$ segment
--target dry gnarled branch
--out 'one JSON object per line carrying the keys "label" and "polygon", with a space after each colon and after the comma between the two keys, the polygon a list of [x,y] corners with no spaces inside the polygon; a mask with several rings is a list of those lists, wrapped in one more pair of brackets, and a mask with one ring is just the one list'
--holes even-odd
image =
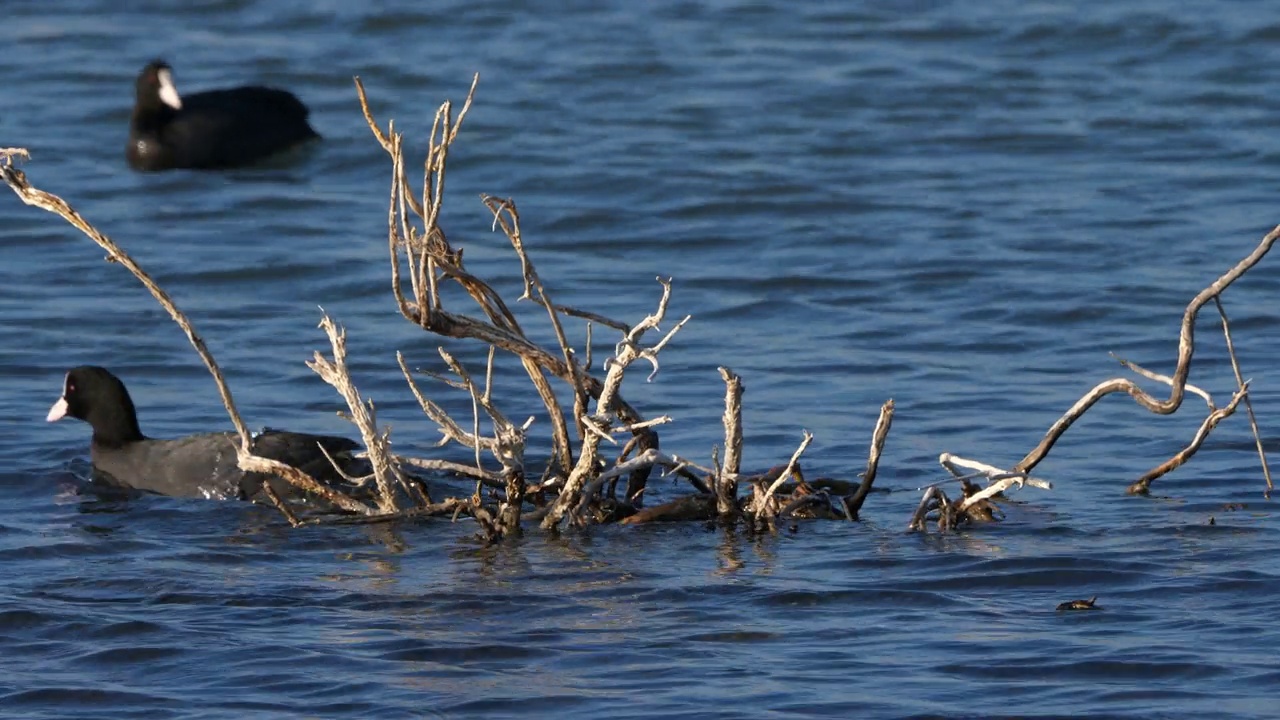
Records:
{"label": "dry gnarled branch", "polygon": [[348,419],[359,429],[378,489],[378,510],[383,513],[393,513],[402,511],[401,497],[412,498],[422,504],[430,504],[430,498],[421,494],[416,484],[410,481],[399,468],[390,449],[388,433],[379,431],[376,422],[376,410],[372,400],[363,400],[351,379],[346,363],[345,329],[337,327],[327,314],[323,314],[319,326],[329,337],[332,350],[332,361],[318,352],[314,353],[313,359],[306,362],[307,366],[341,394],[349,408]]}
{"label": "dry gnarled branch", "polygon": [[[1153,480],[1185,463],[1200,447],[1208,433],[1224,418],[1232,414],[1242,400],[1248,403],[1247,386],[1239,367],[1231,337],[1229,324],[1220,299],[1222,292],[1262,260],[1280,236],[1280,225],[1268,232],[1251,253],[1195,296],[1184,311],[1180,329],[1178,357],[1174,375],[1168,376],[1153,372],[1129,361],[1117,358],[1125,367],[1146,378],[1168,385],[1171,389],[1168,399],[1162,400],[1150,395],[1128,378],[1114,378],[1101,382],[1089,391],[1052,425],[1038,445],[1009,470],[1010,479],[1014,479],[1027,473],[1042,461],[1059,438],[1096,403],[1108,394],[1127,392],[1138,404],[1156,414],[1171,414],[1179,408],[1187,391],[1196,394],[1205,400],[1210,412],[1188,446],[1129,486],[1129,493],[1146,493]],[[1211,300],[1217,305],[1238,389],[1228,407],[1218,409],[1207,392],[1187,382],[1195,346],[1194,341],[1195,320],[1200,309]],[[946,507],[945,495],[935,488],[930,488],[911,523],[913,527],[920,525],[928,508]],[[1247,404],[1250,419],[1268,492],[1273,488],[1252,405]],[[980,473],[993,477],[1005,471],[983,465]],[[992,493],[981,491],[968,496],[981,498],[972,503],[984,502]]]}
{"label": "dry gnarled branch", "polygon": [[883,404],[874,430],[866,468],[863,474],[862,480],[855,492],[843,499],[843,509],[848,520],[852,521],[856,519],[872,487],[877,475],[880,458],[890,429],[895,408],[894,400],[890,399]]}
{"label": "dry gnarled branch", "polygon": [[[618,414],[615,404],[626,368],[642,358],[651,362],[657,372],[657,353],[690,318],[686,316],[669,331],[658,343],[648,348],[640,348],[638,344],[647,330],[657,328],[665,317],[671,294],[670,280],[659,278],[663,291],[657,310],[632,328],[618,345],[614,356],[605,362],[606,376],[596,401],[596,413],[582,418],[584,423],[590,422],[601,428],[607,427]],[[581,450],[576,464],[566,481],[560,495],[540,523],[545,530],[555,528],[577,501],[577,495],[596,472],[601,438],[599,434],[587,433],[582,437]],[[635,499],[629,493],[628,500]]]}
{"label": "dry gnarled branch", "polygon": [[1267,234],[1252,252],[1193,298],[1184,311],[1180,332],[1178,357],[1175,371],[1169,383],[1171,390],[1169,399],[1161,400],[1150,395],[1129,379],[1115,378],[1100,383],[1087,393],[1055,423],[1049,429],[1040,443],[1011,469],[1018,472],[1028,472],[1043,460],[1061,435],[1093,405],[1108,394],[1126,392],[1140,405],[1154,413],[1165,415],[1174,413],[1182,403],[1194,348],[1195,317],[1202,306],[1215,299],[1229,286],[1263,259],[1280,235],[1280,225]]}
{"label": "dry gnarled branch", "polygon": [[797,474],[799,459],[813,439],[813,435],[806,430],[803,434],[803,439],[783,470],[767,489],[763,489],[763,483],[757,482],[753,484],[753,495],[746,509],[758,519],[769,519],[777,515],[783,507],[774,496],[781,486],[792,477]]}
{"label": "dry gnarled branch", "polygon": [[1132,484],[1126,491],[1130,494],[1146,494],[1154,480],[1183,465],[1201,446],[1208,435],[1224,418],[1234,414],[1242,399],[1246,399],[1248,392],[1248,382],[1237,390],[1229,405],[1211,412],[1202,423],[1190,443],[1173,457],[1145,474]]}
{"label": "dry gnarled branch", "polygon": [[[345,365],[345,333],[325,315],[321,323],[332,343],[332,360],[318,353],[308,365],[343,395],[365,444],[378,491],[376,508],[315,480],[298,469],[251,454],[251,440],[218,367],[191,324],[162,289],[132,259],[58,197],[32,187],[12,160],[28,154],[21,148],[0,149],[0,174],[23,202],[59,215],[102,247],[142,283],[178,323],[211,372],[241,441],[236,457],[244,470],[274,474],[367,522],[444,514],[473,516],[491,541],[519,532],[523,506],[531,501],[543,528],[556,528],[567,515],[577,523],[625,518],[628,523],[750,514],[754,523],[769,525],[778,518],[826,513],[855,520],[874,481],[895,408],[891,399],[882,406],[862,482],[833,501],[831,486],[805,482],[798,463],[813,437],[808,432],[786,466],[754,478],[742,478],[741,379],[726,368],[719,369],[726,386],[724,462],[713,452],[713,471],[702,467],[707,483],[690,471],[691,462],[660,452],[654,427],[669,417],[645,418],[620,396],[625,370],[640,359],[652,364],[651,380],[659,372],[659,353],[690,318],[686,316],[650,347],[640,345],[645,332],[660,329],[671,297],[671,281],[658,278],[664,289],[656,311],[634,326],[554,302],[527,251],[515,202],[484,194],[482,200],[519,259],[524,284],[521,298],[542,307],[556,339],[556,348],[546,349],[529,338],[504,299],[486,282],[465,270],[462,252],[452,247],[439,223],[449,154],[472,103],[478,80],[477,74],[456,117],[451,102],[442,103],[433,118],[420,192],[412,188],[404,156],[404,139],[391,122],[384,131],[375,120],[359,77],[355,81],[363,115],[373,135],[392,160],[387,226],[392,291],[400,314],[423,329],[444,337],[481,341],[490,347],[483,391],[451,353],[439,350],[456,379],[445,382],[468,392],[472,402],[472,429],[466,430],[420,391],[402,355],[396,357],[415,399],[442,432],[441,446],[452,440],[474,451],[475,465],[402,457],[391,453],[387,431],[378,431],[374,405],[357,392]],[[945,530],[960,523],[993,519],[998,511],[991,499],[1014,486],[1052,487],[1029,475],[1067,429],[1105,395],[1124,391],[1153,413],[1172,414],[1189,391],[1203,396],[1211,411],[1189,446],[1130,486],[1130,492],[1146,492],[1154,479],[1186,462],[1220,421],[1246,402],[1269,491],[1271,482],[1245,380],[1240,372],[1220,294],[1261,260],[1280,234],[1277,226],[1250,255],[1196,296],[1183,314],[1175,374],[1166,377],[1126,362],[1126,367],[1172,388],[1167,399],[1154,398],[1128,379],[1113,378],[1094,387],[1053,424],[1037,446],[1008,471],[945,454],[939,460],[961,482],[962,496],[952,501],[938,485],[928,487],[910,525],[921,530],[930,516]],[[529,421],[518,427],[507,419],[489,394],[496,348],[518,357],[546,409],[552,437],[551,459],[539,483],[526,484],[524,452]],[[1194,346],[1194,317],[1209,300],[1217,302],[1238,388],[1227,407],[1216,408],[1207,392],[1187,383]],[[404,465],[453,473],[479,481],[473,497],[434,503],[401,469]],[[639,508],[650,471],[656,465],[690,481],[699,493],[648,509]],[[596,324],[618,329],[623,336],[597,378],[591,374],[592,328]],[[445,309],[449,287],[471,299],[481,313],[475,317]],[[568,339],[565,318],[585,321],[587,341],[582,360]],[[601,459],[600,445],[620,433],[632,435],[611,467]],[[314,524],[323,518],[299,518],[267,483],[265,494],[292,525]],[[574,408],[566,414],[550,383],[553,376],[570,385]],[[613,483],[625,475],[629,477],[623,501],[616,501]],[[484,468],[482,453],[492,454],[502,468],[496,471]],[[481,412],[491,422],[493,437],[480,435]],[[579,443],[576,453],[566,417],[572,417]],[[751,483],[750,497],[737,498],[740,483]],[[989,481],[984,489],[969,481],[979,476]],[[559,491],[548,504],[543,494]]]}
{"label": "dry gnarled branch", "polygon": [[736,499],[742,449],[741,405],[744,388],[740,377],[725,366],[717,368],[726,386],[723,422],[725,434],[724,449],[725,455],[723,464],[714,478],[714,486],[717,497],[717,509],[720,515],[731,515],[737,511]]}

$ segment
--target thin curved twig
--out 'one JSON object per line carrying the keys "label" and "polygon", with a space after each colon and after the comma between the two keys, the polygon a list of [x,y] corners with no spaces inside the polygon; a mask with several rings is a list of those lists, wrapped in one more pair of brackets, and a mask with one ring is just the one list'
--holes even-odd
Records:
{"label": "thin curved twig", "polygon": [[[0,166],[0,175],[24,203],[58,215],[106,251],[111,261],[119,263],[138,279],[183,331],[213,377],[222,400],[244,448],[251,445],[251,436],[234,403],[231,392],[219,367],[189,319],[176,305],[165,291],[126,253],[109,238],[96,229],[65,201],[58,196],[31,186],[21,170],[6,164]],[[26,155],[26,151],[16,152],[7,149],[6,157],[19,154]]]}
{"label": "thin curved twig", "polygon": [[169,296],[127,253],[85,219],[64,200],[58,196],[31,186],[24,173],[11,165],[11,157],[27,153],[7,150],[0,153],[4,161],[0,166],[0,175],[24,203],[58,215],[84,234],[108,253],[108,259],[125,267],[151,294],[183,331],[213,377],[224,405],[240,440],[237,457],[239,467],[248,472],[261,472],[276,475],[305,491],[318,495],[341,509],[361,514],[372,512],[368,506],[320,483],[306,473],[281,462],[252,454],[253,439],[236,407],[229,387],[217,363],[190,321]]}
{"label": "thin curved twig", "polygon": [[[1273,483],[1251,399],[1246,392],[1244,401],[1260,462],[1263,471],[1268,497],[1273,489]],[[1215,296],[1214,300],[1222,321],[1224,336],[1238,388],[1243,389],[1246,385],[1240,368],[1230,330],[1229,322],[1220,298]]]}
{"label": "thin curved twig", "polygon": [[1245,382],[1237,391],[1228,405],[1213,412],[1205,418],[1192,440],[1185,448],[1168,460],[1142,476],[1127,488],[1128,494],[1147,494],[1151,483],[1156,479],[1181,466],[1198,451],[1210,432],[1225,418],[1233,414],[1242,400],[1247,396],[1249,383]]}

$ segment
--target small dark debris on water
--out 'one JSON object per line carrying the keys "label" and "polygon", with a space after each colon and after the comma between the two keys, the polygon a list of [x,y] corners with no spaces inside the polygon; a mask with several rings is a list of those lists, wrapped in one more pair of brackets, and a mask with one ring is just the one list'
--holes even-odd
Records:
{"label": "small dark debris on water", "polygon": [[1060,612],[1065,611],[1078,611],[1102,609],[1094,604],[1098,596],[1094,596],[1087,600],[1073,600],[1061,603],[1057,606],[1056,610]]}
{"label": "small dark debris on water", "polygon": [[[1221,509],[1225,512],[1232,512],[1246,509],[1245,503],[1225,503]],[[1211,515],[1208,522],[1210,526],[1216,525],[1216,518]]]}

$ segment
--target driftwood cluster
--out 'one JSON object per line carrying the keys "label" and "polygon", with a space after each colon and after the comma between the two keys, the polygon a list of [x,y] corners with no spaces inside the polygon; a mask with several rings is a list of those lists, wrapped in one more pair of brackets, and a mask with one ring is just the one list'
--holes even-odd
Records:
{"label": "driftwood cluster", "polygon": [[[372,117],[361,82],[355,80],[364,119],[392,163],[386,238],[392,293],[402,316],[429,333],[486,344],[490,352],[482,376],[441,347],[437,350],[452,374],[431,378],[470,397],[473,416],[459,422],[429,398],[404,356],[397,354],[399,369],[423,412],[439,427],[444,440],[468,448],[471,463],[401,456],[392,451],[387,431],[378,425],[374,403],[360,394],[347,372],[344,330],[325,314],[319,324],[330,340],[331,354],[316,353],[308,366],[341,395],[366,448],[370,475],[350,480],[373,490],[360,499],[326,486],[296,468],[250,454],[251,438],[218,366],[187,318],[142,268],[59,197],[33,187],[12,161],[26,151],[0,148],[0,174],[22,201],[60,215],[136,276],[181,327],[212,374],[241,441],[238,456],[242,469],[276,474],[312,495],[314,502],[294,506],[268,495],[289,523],[368,522],[432,515],[473,518],[490,541],[510,536],[536,522],[543,530],[612,522],[631,524],[664,520],[721,520],[767,529],[789,518],[857,519],[872,488],[893,417],[893,400],[882,404],[865,470],[857,481],[804,478],[799,461],[813,437],[807,432],[788,462],[762,474],[744,474],[740,466],[742,380],[728,368],[719,368],[725,387],[724,442],[703,466],[660,450],[658,430],[670,417],[645,415],[621,396],[623,380],[638,361],[658,374],[659,354],[690,318],[667,320],[672,281],[658,277],[661,292],[654,310],[633,325],[555,303],[524,245],[517,208],[512,200],[481,196],[495,227],[505,235],[523,272],[523,292],[519,298],[543,309],[558,345],[544,348],[528,336],[506,302],[487,282],[469,272],[439,224],[448,157],[475,94],[475,80],[459,112],[447,101],[435,113],[419,192],[412,189],[401,136],[390,122],[385,130]],[[1129,493],[1147,493],[1152,481],[1188,461],[1212,429],[1244,401],[1257,437],[1247,386],[1237,364],[1220,293],[1262,259],[1280,234],[1279,226],[1247,257],[1196,296],[1184,311],[1176,369],[1170,378],[1122,361],[1131,371],[1172,388],[1168,399],[1154,398],[1129,379],[1115,378],[1097,384],[1052,425],[1039,444],[1011,468],[1001,468],[943,453],[939,460],[952,477],[926,488],[908,527],[922,531],[997,519],[1003,493],[1014,487],[1052,488],[1049,482],[1029,476],[1067,429],[1105,395],[1124,391],[1151,413],[1173,414],[1189,391],[1206,400],[1209,413],[1185,449],[1132,483]],[[550,458],[543,467],[529,468],[524,459],[533,418],[518,424],[507,418],[489,389],[498,354],[517,357],[542,402],[550,436]],[[1239,389],[1221,408],[1203,390],[1188,384],[1196,315],[1211,300],[1217,306]],[[470,495],[434,500],[408,473],[426,471],[475,481]],[[689,484],[689,494],[661,505],[644,506],[646,486],[655,470]],[[594,369],[591,337],[599,326],[619,335],[613,354]],[[587,339],[581,353],[570,343],[564,325],[584,322]],[[446,305],[446,298],[473,301],[480,314],[461,313]],[[1272,486],[1261,442],[1257,442],[1268,494]],[[571,403],[558,400],[555,381],[571,391]],[[954,484],[960,489],[951,496],[943,489]]]}

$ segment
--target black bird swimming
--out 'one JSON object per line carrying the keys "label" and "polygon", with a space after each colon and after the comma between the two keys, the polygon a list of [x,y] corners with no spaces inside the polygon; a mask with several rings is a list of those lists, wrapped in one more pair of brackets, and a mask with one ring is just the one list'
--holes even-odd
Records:
{"label": "black bird swimming", "polygon": [[155,60],[144,67],[137,79],[135,104],[130,123],[130,135],[126,155],[130,166],[138,170],[161,170],[178,168],[205,169],[233,168],[251,164],[319,136],[308,122],[309,109],[295,96],[284,90],[259,86],[247,86],[201,92],[181,97],[174,84],[172,68],[162,60]]}
{"label": "black bird swimming", "polygon": [[[193,497],[258,499],[264,480],[282,497],[301,497],[300,491],[276,477],[241,471],[237,464],[238,435],[231,432],[204,433],[170,440],[148,438],[141,432],[133,403],[123,382],[105,368],[84,366],[71,369],[66,375],[62,395],[47,414],[49,423],[68,416],[84,420],[92,427],[91,457],[95,472],[95,481],[113,489],[129,489],[174,496]],[[345,482],[320,449],[321,445],[350,474],[359,474],[353,454],[360,446],[348,438],[268,430],[255,435],[252,448],[254,454],[284,462],[306,471],[321,482],[346,490]]]}

